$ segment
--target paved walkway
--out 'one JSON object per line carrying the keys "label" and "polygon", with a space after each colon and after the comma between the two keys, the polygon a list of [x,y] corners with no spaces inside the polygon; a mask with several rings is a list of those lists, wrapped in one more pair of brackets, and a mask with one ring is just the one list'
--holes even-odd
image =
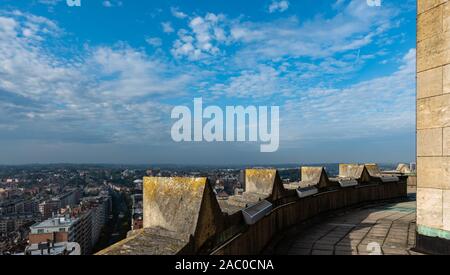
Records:
{"label": "paved walkway", "polygon": [[356,209],[327,218],[325,222],[320,223],[298,233],[293,237],[289,237],[281,242],[285,250],[277,253],[293,255],[412,255],[420,254],[410,250],[415,244],[415,235],[416,201],[409,201],[400,203],[379,205]]}

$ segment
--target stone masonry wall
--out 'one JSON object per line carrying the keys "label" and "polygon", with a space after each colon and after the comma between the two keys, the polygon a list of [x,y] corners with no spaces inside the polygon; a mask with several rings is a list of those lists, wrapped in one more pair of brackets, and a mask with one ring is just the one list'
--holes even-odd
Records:
{"label": "stone masonry wall", "polygon": [[430,237],[436,237],[450,239],[450,0],[418,0],[417,35],[417,215],[418,233]]}

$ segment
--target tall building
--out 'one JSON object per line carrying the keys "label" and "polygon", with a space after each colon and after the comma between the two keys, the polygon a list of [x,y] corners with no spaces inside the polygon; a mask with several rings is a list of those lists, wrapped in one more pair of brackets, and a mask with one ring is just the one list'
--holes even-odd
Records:
{"label": "tall building", "polygon": [[0,215],[6,215],[23,214],[25,210],[24,204],[25,202],[25,200],[21,199],[16,199],[14,200],[8,200],[0,203]]}
{"label": "tall building", "polygon": [[2,217],[1,219],[0,217],[0,236],[3,235],[5,235],[13,231],[14,231],[15,226],[14,224],[14,220],[7,218]]}
{"label": "tall building", "polygon": [[100,237],[101,232],[108,220],[110,211],[110,197],[105,195],[93,197],[87,197],[82,199],[81,206],[85,211],[90,211],[92,216],[91,220],[92,222],[92,237],[91,239],[93,247],[97,243]]}
{"label": "tall building", "polygon": [[59,200],[55,199],[51,199],[53,200],[48,200],[41,203],[40,203],[38,207],[43,219],[47,219],[50,218],[56,214],[57,214],[60,208],[60,204]]}
{"label": "tall building", "polygon": [[136,230],[144,228],[143,227],[143,204],[142,206],[143,200],[143,195],[141,194],[135,194],[131,196],[132,200],[132,230]]}
{"label": "tall building", "polygon": [[241,169],[239,177],[239,181],[241,185],[241,188],[245,190],[245,170],[246,169],[242,170]]}
{"label": "tall building", "polygon": [[59,213],[59,210],[62,208],[75,206],[79,203],[80,199],[80,189],[74,189],[56,197],[49,200],[43,202],[38,205],[39,211],[44,219],[47,219]]}
{"label": "tall building", "polygon": [[81,254],[87,255],[91,253],[92,244],[91,240],[92,234],[92,216],[90,210],[79,217],[73,218],[68,216],[62,216],[54,217],[32,226],[30,228],[29,240],[30,244],[38,244],[47,243],[48,241],[57,243],[64,242],[74,242],[79,244],[81,248]]}

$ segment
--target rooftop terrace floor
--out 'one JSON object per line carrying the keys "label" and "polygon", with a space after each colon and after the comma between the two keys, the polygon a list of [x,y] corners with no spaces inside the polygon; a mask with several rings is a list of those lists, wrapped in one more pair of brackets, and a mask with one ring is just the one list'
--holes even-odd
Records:
{"label": "rooftop terrace floor", "polygon": [[411,194],[408,201],[396,203],[387,203],[368,206],[358,208],[332,215],[318,223],[302,229],[295,232],[287,233],[276,246],[275,254],[302,255],[421,255],[411,250],[415,246],[416,218],[416,207],[415,194]]}

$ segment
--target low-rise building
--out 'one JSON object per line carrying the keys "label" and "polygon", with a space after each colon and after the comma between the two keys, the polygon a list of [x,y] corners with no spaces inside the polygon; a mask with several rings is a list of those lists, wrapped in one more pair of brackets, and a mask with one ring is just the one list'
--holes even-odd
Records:
{"label": "low-rise building", "polygon": [[29,240],[30,244],[36,244],[45,243],[49,241],[57,243],[62,242],[75,242],[79,244],[81,248],[81,254],[89,254],[91,250],[92,219],[91,212],[88,211],[76,218],[71,217],[67,215],[54,217],[32,226],[30,228]]}
{"label": "low-rise building", "polygon": [[79,244],[74,242],[61,242],[59,243],[45,242],[38,244],[32,244],[28,246],[23,254],[15,254],[18,255],[50,255],[54,256],[63,255],[81,255],[81,248]]}

